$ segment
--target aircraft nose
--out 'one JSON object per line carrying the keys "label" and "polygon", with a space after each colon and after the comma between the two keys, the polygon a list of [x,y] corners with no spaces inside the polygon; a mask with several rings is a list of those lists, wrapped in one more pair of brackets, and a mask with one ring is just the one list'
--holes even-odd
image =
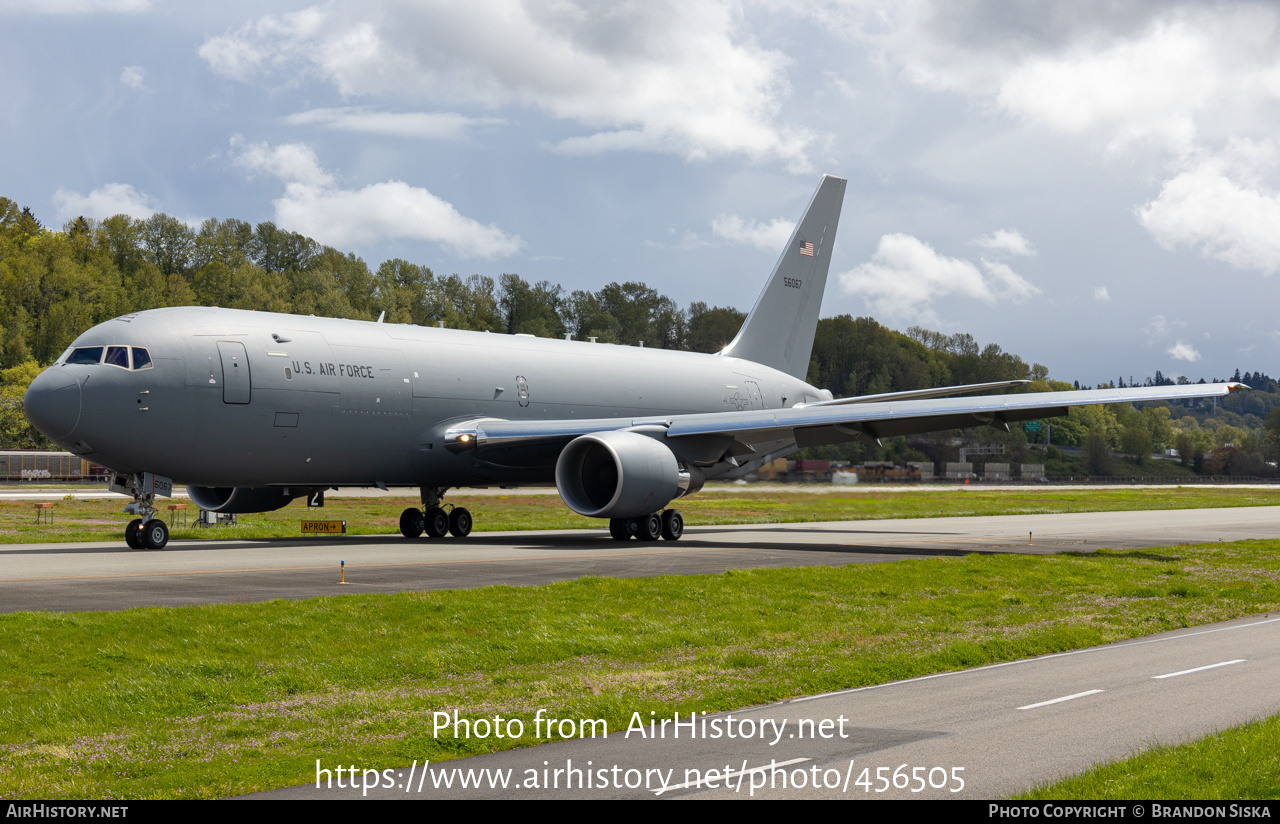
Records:
{"label": "aircraft nose", "polygon": [[61,368],[52,368],[41,373],[29,386],[24,398],[24,407],[27,417],[36,428],[49,438],[56,441],[68,436],[78,423],[81,411],[81,391],[79,382]]}

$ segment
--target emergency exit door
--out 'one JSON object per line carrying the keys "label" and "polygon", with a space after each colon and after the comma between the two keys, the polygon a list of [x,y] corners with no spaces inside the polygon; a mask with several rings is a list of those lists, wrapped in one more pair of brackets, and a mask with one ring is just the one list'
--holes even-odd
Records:
{"label": "emergency exit door", "polygon": [[223,370],[223,401],[228,404],[248,404],[251,400],[251,381],[249,364],[244,344],[232,341],[219,341],[217,345]]}

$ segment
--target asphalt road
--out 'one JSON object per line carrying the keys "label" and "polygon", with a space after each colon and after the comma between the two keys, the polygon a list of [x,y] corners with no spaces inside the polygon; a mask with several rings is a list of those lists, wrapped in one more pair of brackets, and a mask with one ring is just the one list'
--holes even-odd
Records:
{"label": "asphalt road", "polygon": [[700,717],[694,725],[642,723],[595,738],[574,738],[536,747],[430,765],[345,763],[338,752],[320,762],[319,783],[255,795],[267,798],[357,798],[366,796],[365,783],[376,784],[366,797],[411,799],[462,798],[887,798],[998,799],[1159,744],[1180,743],[1280,711],[1280,615],[1272,614],[1158,635],[1089,649]]}
{"label": "asphalt road", "polygon": [[[163,551],[131,551],[120,542],[8,545],[0,547],[0,611],[45,610],[113,610],[137,606],[260,601],[275,598],[298,599],[337,594],[476,587],[493,584],[529,585],[593,575],[624,577],[721,572],[726,569],[882,562],[905,558],[985,552],[1046,553],[1275,537],[1280,534],[1280,506],[1143,512],[1083,513],[689,528],[680,542],[614,542],[604,530],[472,534],[466,540],[408,541],[399,536],[306,538],[250,541],[173,541]],[[345,584],[339,584],[341,561],[345,561]]]}

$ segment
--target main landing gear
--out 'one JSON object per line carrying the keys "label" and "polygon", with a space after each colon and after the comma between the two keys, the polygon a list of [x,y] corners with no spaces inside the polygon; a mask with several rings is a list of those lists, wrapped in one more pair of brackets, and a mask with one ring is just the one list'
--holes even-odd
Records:
{"label": "main landing gear", "polygon": [[400,532],[407,538],[416,539],[425,533],[430,538],[442,538],[447,534],[460,538],[465,538],[470,534],[473,524],[471,513],[465,508],[447,505],[448,511],[440,505],[445,489],[431,489],[423,488],[422,493],[423,509],[409,508],[403,511],[400,517]]}
{"label": "main landing gear", "polygon": [[683,518],[679,510],[669,509],[661,512],[633,518],[615,518],[610,520],[610,533],[614,540],[624,541],[634,537],[638,540],[647,542],[656,541],[660,538],[671,541],[680,540],[684,530]]}

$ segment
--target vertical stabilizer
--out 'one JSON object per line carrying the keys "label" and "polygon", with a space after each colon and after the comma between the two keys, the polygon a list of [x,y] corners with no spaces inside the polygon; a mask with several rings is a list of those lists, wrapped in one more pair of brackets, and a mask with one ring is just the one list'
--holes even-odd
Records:
{"label": "vertical stabilizer", "polygon": [[780,370],[803,380],[806,376],[830,264],[831,254],[847,181],[828,175],[823,178],[754,306],[736,337],[720,354],[752,361]]}

